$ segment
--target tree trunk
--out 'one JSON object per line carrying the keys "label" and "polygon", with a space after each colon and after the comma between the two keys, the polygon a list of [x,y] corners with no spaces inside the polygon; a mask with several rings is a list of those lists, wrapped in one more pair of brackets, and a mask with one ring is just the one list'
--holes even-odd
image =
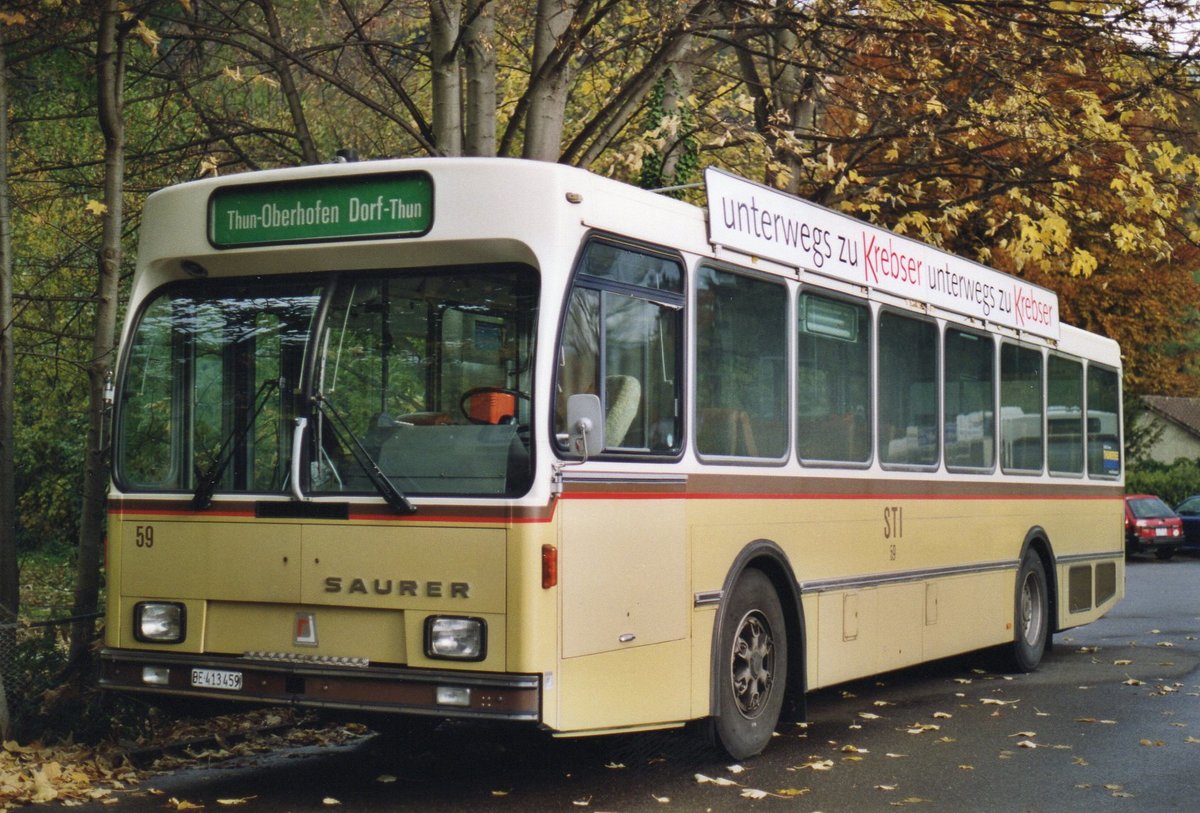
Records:
{"label": "tree trunk", "polygon": [[574,18],[580,0],[539,0],[535,25],[534,46],[529,103],[526,121],[523,157],[548,161],[557,161],[560,154],[566,103],[570,80],[570,59],[573,49],[563,50],[558,47],[559,41],[567,32]]}
{"label": "tree trunk", "polygon": [[432,82],[433,100],[433,127],[437,149],[440,154],[448,156],[463,155],[462,117],[462,96],[458,38],[462,20],[462,0],[430,0]]}
{"label": "tree trunk", "polygon": [[465,57],[467,93],[466,114],[466,133],[465,154],[473,156],[491,156],[496,154],[496,55],[494,37],[495,24],[490,5],[493,0],[467,0],[467,15],[465,43]]}
{"label": "tree trunk", "polygon": [[95,629],[94,620],[89,616],[97,610],[108,473],[104,426],[106,419],[104,392],[114,355],[119,276],[122,255],[121,240],[123,213],[124,148],[123,89],[126,38],[119,29],[123,7],[119,0],[104,0],[98,31],[96,56],[99,124],[104,138],[104,205],[102,241],[98,254],[97,299],[91,357],[87,365],[89,383],[88,430],[85,452],[83,489],[73,614],[78,617],[71,628],[70,667],[77,669],[87,663]]}
{"label": "tree trunk", "polygon": [[16,514],[14,429],[15,425],[15,365],[13,331],[13,284],[12,231],[8,173],[8,89],[4,29],[0,27],[0,623],[8,623],[16,619],[19,606],[19,582],[16,552]]}
{"label": "tree trunk", "polygon": [[[13,331],[13,307],[11,237],[11,213],[8,178],[8,112],[6,50],[4,39],[4,29],[0,26],[0,626],[0,647],[4,653],[11,652],[15,639],[15,623],[19,607],[19,577],[16,550],[16,509],[14,449],[15,369]],[[6,690],[10,659],[6,658],[0,671],[0,738],[9,738],[10,718]]]}
{"label": "tree trunk", "polygon": [[288,60],[284,54],[291,50],[282,43],[282,32],[276,12],[273,0],[257,0],[264,14],[270,36],[279,46],[272,50],[271,65],[280,82],[280,86],[290,113],[304,164],[313,165],[322,163],[310,130],[296,83]]}

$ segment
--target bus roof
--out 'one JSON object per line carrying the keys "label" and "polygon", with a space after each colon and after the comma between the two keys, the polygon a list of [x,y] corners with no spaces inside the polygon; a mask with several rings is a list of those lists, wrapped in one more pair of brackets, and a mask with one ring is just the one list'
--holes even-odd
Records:
{"label": "bus roof", "polygon": [[[1060,324],[1057,296],[1050,290],[848,216],[718,170],[706,171],[707,210],[573,167],[553,163],[501,158],[418,158],[341,163],[260,171],[188,182],[156,192],[148,198],[139,251],[139,270],[189,260],[204,263],[221,254],[234,274],[253,267],[255,262],[323,243],[345,257],[347,245],[392,247],[405,240],[420,257],[422,244],[456,240],[521,242],[574,250],[581,231],[592,228],[813,282],[823,278],[931,306],[937,311],[966,317],[969,322],[1009,328],[1014,334],[1087,347],[1086,357],[1103,356],[1113,365],[1120,362],[1115,343]],[[207,211],[206,228],[197,229],[196,211]],[[767,227],[785,229],[786,237],[767,236]],[[410,219],[400,226],[387,219],[398,213]]]}

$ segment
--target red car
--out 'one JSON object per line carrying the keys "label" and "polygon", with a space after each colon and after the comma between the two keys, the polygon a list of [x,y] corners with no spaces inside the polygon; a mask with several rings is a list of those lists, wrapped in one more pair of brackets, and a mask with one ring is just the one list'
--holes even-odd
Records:
{"label": "red car", "polygon": [[1160,560],[1169,560],[1183,543],[1183,523],[1179,515],[1158,497],[1151,495],[1126,495],[1125,500],[1125,520],[1126,554],[1153,552]]}

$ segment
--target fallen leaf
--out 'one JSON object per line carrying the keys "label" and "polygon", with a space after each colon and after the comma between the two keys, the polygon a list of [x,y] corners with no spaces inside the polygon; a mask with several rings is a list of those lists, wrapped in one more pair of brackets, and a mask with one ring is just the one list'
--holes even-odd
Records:
{"label": "fallen leaf", "polygon": [[720,786],[738,786],[738,783],[730,779],[723,777],[710,777],[704,774],[696,773],[694,777],[697,783],[703,784],[708,783],[714,784]]}
{"label": "fallen leaf", "polygon": [[1116,725],[1116,720],[1101,719],[1086,717],[1081,718],[1076,718],[1074,722],[1099,724]]}
{"label": "fallen leaf", "polygon": [[615,762],[610,762],[605,765],[606,768],[615,770],[618,769],[622,769],[626,768],[626,764]]}
{"label": "fallen leaf", "polygon": [[382,784],[388,784],[397,782],[397,777],[393,775],[388,774],[384,774],[376,777],[375,781]]}
{"label": "fallen leaf", "polygon": [[1030,740],[1022,740],[1021,742],[1017,743],[1017,747],[1025,748],[1030,749],[1035,749],[1039,747],[1038,744]]}
{"label": "fallen leaf", "polygon": [[904,754],[894,753],[890,752],[885,754],[886,757],[891,758],[905,758],[909,755]]}
{"label": "fallen leaf", "polygon": [[1143,746],[1150,747],[1165,747],[1166,743],[1162,740],[1151,740],[1146,738],[1139,740],[1139,744]]}
{"label": "fallen leaf", "polygon": [[655,801],[661,804],[666,804],[670,803],[670,797],[658,796],[652,793],[651,796]]}
{"label": "fallen leaf", "polygon": [[1128,659],[1113,660],[1113,665],[1124,666],[1133,664],[1133,660]]}
{"label": "fallen leaf", "polygon": [[338,799],[331,797],[326,797],[322,800],[322,804],[326,806],[339,806],[342,804]]}
{"label": "fallen leaf", "polygon": [[1006,701],[994,698],[981,698],[981,704],[986,705],[991,705],[1006,706],[1015,704],[1019,702],[1019,700]]}
{"label": "fallen leaf", "polygon": [[216,804],[223,806],[239,806],[244,805],[257,798],[257,796],[249,796],[249,797],[218,799]]}
{"label": "fallen leaf", "polygon": [[797,797],[811,793],[811,789],[806,787],[804,788],[786,788],[777,790],[776,794],[782,797]]}
{"label": "fallen leaf", "polygon": [[1029,738],[1036,737],[1038,733],[1031,731],[1022,731],[1009,735],[1010,738],[1021,737],[1025,738]]}
{"label": "fallen leaf", "polygon": [[736,765],[726,766],[726,770],[730,773],[737,775],[746,771],[745,767],[739,764],[734,764]]}
{"label": "fallen leaf", "polygon": [[204,806],[185,800],[178,799],[172,796],[167,802],[167,806],[171,809],[179,811],[185,811],[202,810]]}
{"label": "fallen leaf", "polygon": [[927,731],[936,730],[940,730],[940,726],[933,724],[914,724],[906,730],[907,733],[915,735],[923,733]]}
{"label": "fallen leaf", "polygon": [[1075,757],[1072,761],[1073,764],[1081,767],[1085,767],[1089,765],[1089,764],[1084,758],[1080,757]]}
{"label": "fallen leaf", "polygon": [[877,789],[883,791],[894,791],[899,787],[896,785],[884,785],[880,784],[873,786]]}
{"label": "fallen leaf", "polygon": [[817,771],[830,771],[834,766],[834,762],[831,760],[821,760],[819,761],[815,761],[796,766],[795,770],[804,769],[809,769]]}
{"label": "fallen leaf", "polygon": [[853,745],[849,744],[844,746],[840,749],[843,753],[862,754],[870,753],[867,749],[862,749]]}
{"label": "fallen leaf", "polygon": [[578,800],[573,800],[572,805],[579,807],[585,807],[589,806],[592,798],[591,796],[588,796]]}
{"label": "fallen leaf", "polygon": [[867,720],[875,720],[882,718],[878,715],[873,713],[865,712],[860,712],[858,715],[859,718]]}
{"label": "fallen leaf", "polygon": [[952,714],[944,712],[939,711],[932,714],[933,719],[952,719]]}
{"label": "fallen leaf", "polygon": [[957,767],[962,770],[969,771],[974,770],[974,766],[969,764],[961,764]]}

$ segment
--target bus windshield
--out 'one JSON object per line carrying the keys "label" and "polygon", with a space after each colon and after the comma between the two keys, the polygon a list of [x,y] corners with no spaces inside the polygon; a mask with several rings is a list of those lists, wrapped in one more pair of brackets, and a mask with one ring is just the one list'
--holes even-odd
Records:
{"label": "bus windshield", "polygon": [[[379,493],[378,473],[404,494],[513,495],[525,492],[531,479],[529,446],[530,390],[536,306],[536,275],[527,267],[507,266],[324,275],[307,279],[200,280],[166,286],[144,307],[130,343],[117,416],[114,459],[117,479],[128,491],[194,492],[196,508],[204,507],[213,493],[295,493],[292,471],[300,471],[300,490],[314,495]],[[294,425],[303,416],[309,428],[299,449],[293,447]],[[291,465],[298,452],[303,466]]]}

